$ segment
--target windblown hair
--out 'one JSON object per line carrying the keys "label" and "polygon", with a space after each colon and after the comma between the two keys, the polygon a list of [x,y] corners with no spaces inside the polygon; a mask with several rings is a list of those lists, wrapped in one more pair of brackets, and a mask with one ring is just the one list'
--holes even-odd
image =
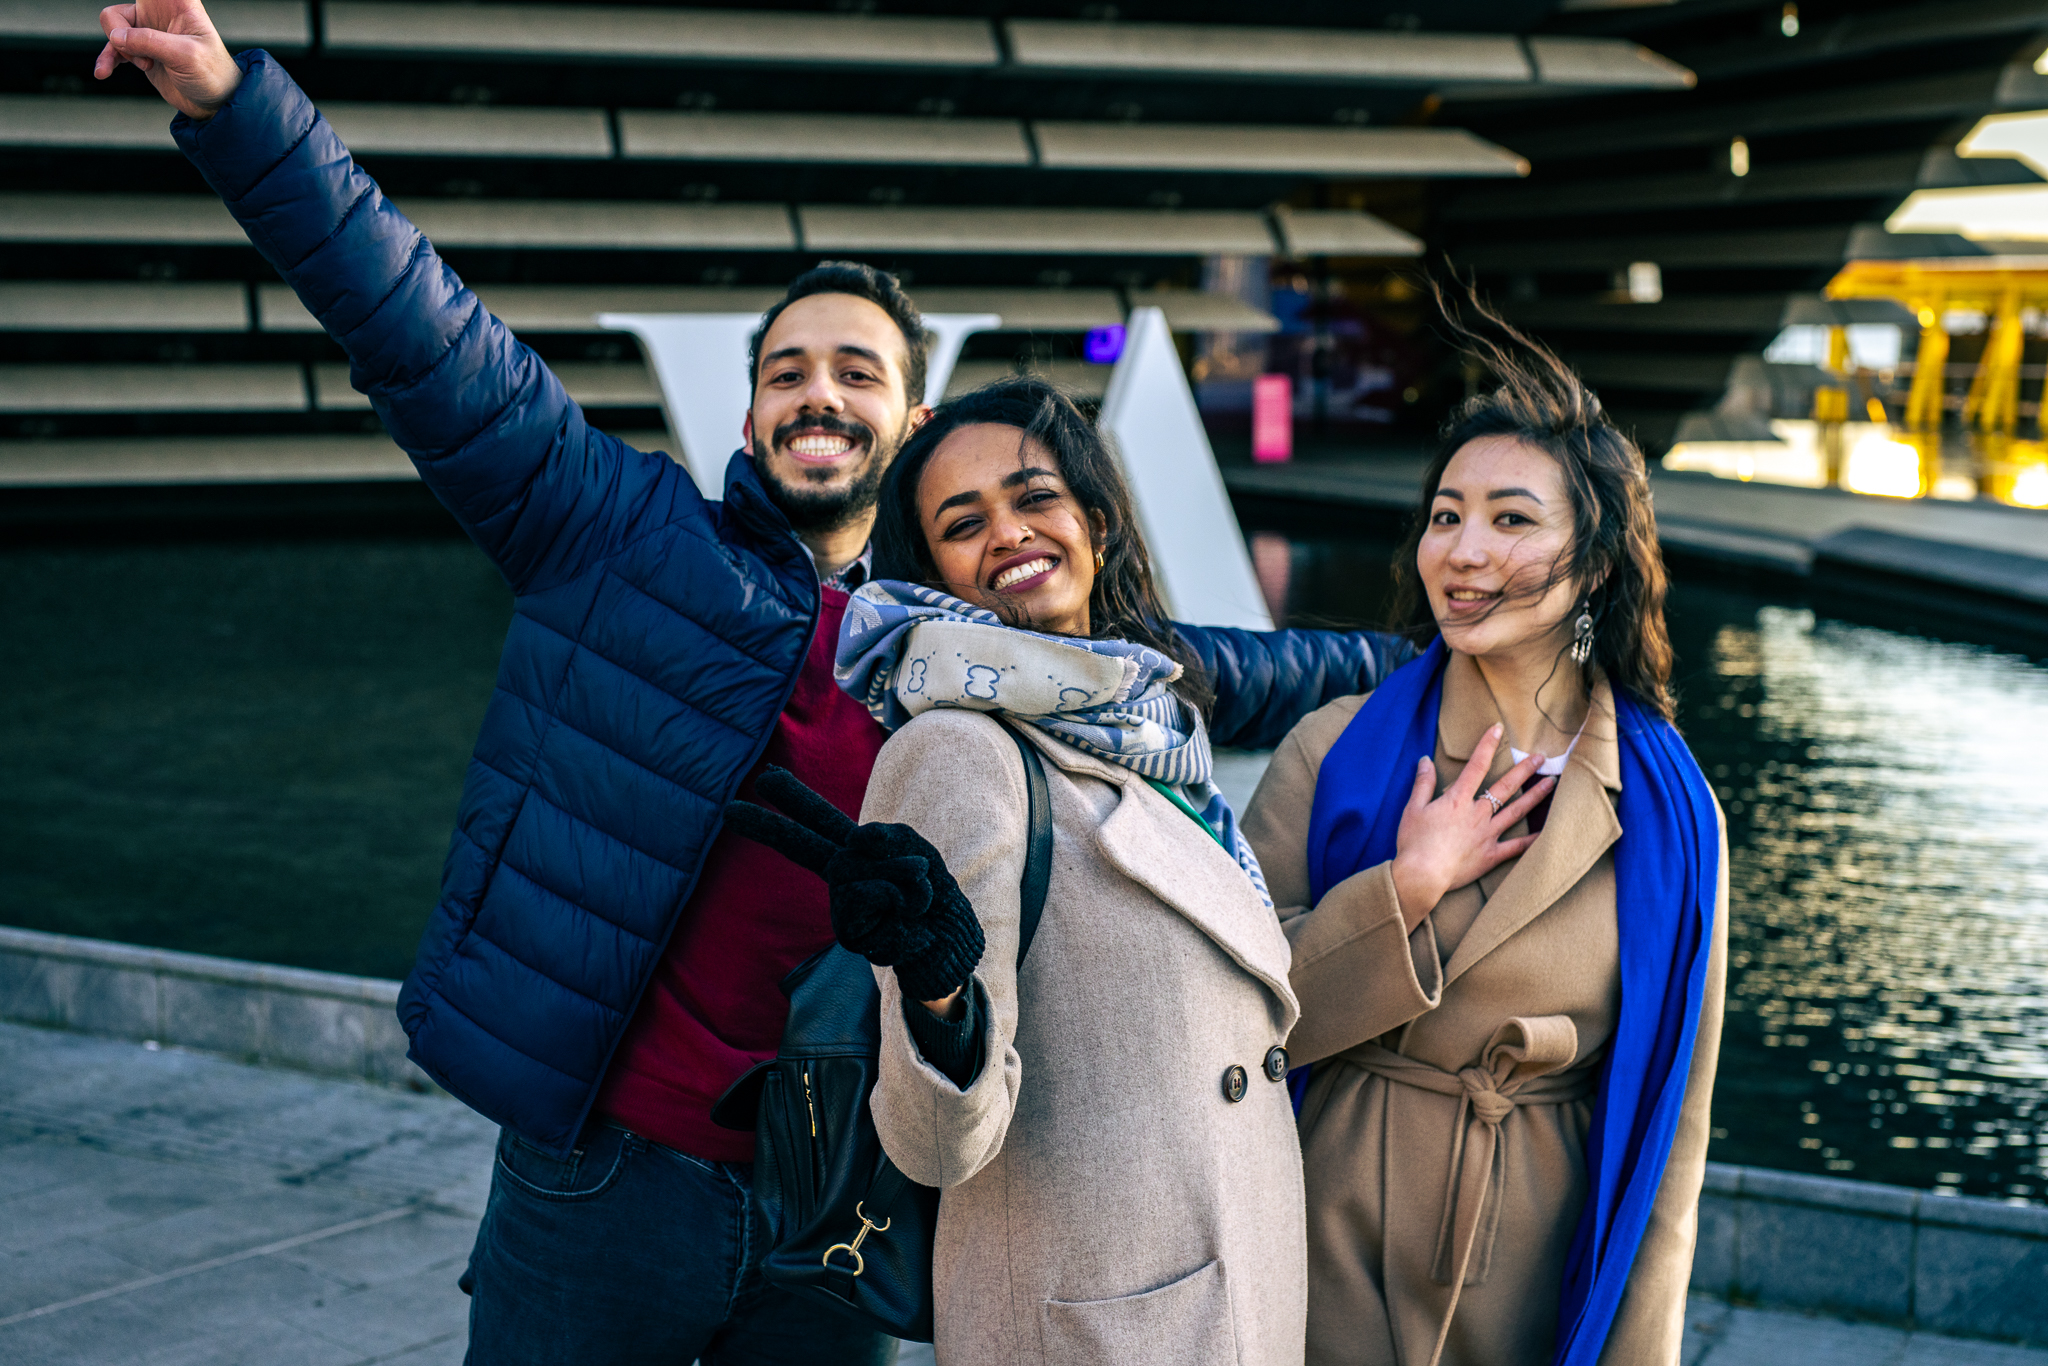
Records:
{"label": "windblown hair", "polygon": [[1636,444],[1605,415],[1596,395],[1553,353],[1506,322],[1463,283],[1450,290],[1438,282],[1434,295],[1463,354],[1488,374],[1494,387],[1465,400],[1446,420],[1422,483],[1420,511],[1394,562],[1393,623],[1421,645],[1438,635],[1438,628],[1417,570],[1416,557],[1445,468],[1458,451],[1474,440],[1502,435],[1542,450],[1558,463],[1572,505],[1573,532],[1570,544],[1540,580],[1510,586],[1510,594],[1534,601],[1562,581],[1589,601],[1594,625],[1593,659],[1612,682],[1669,720],[1676,710],[1670,682],[1673,660],[1664,614],[1668,583],[1660,554],[1645,460]]}
{"label": "windblown hair", "polygon": [[880,307],[899,328],[906,346],[904,379],[907,403],[913,407],[923,402],[928,368],[928,341],[921,315],[894,275],[857,262],[825,261],[792,280],[783,297],[766,311],[750,338],[748,356],[750,393],[759,380],[761,348],[769,329],[788,306],[803,298],[821,294],[844,294],[864,299]]}
{"label": "windblown hair", "polygon": [[[1207,715],[1214,700],[1213,683],[1195,651],[1174,630],[1155,585],[1149,554],[1135,519],[1131,496],[1118,462],[1101,433],[1062,392],[1035,376],[1000,380],[940,405],[899,451],[882,484],[873,536],[876,575],[940,586],[938,569],[925,535],[919,505],[919,487],[924,470],[944,440],[959,428],[982,423],[1017,428],[1020,461],[1026,441],[1035,441],[1049,453],[1084,512],[1100,517],[1104,525],[1103,566],[1096,574],[1089,604],[1092,638],[1126,640],[1153,648],[1181,664],[1184,672],[1173,686],[1182,699]],[[1014,624],[1031,629],[1031,622],[1019,619]],[[978,603],[1001,612],[999,604]]]}

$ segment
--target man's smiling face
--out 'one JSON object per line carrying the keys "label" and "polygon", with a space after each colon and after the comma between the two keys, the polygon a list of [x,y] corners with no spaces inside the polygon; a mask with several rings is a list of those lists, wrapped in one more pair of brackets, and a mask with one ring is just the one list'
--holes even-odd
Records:
{"label": "man's smiling face", "polygon": [[753,462],[778,503],[798,530],[839,528],[872,514],[882,475],[904,438],[930,410],[907,394],[907,348],[903,333],[885,310],[866,299],[847,294],[823,293],[803,297],[786,306],[762,339],[753,402],[744,431]]}

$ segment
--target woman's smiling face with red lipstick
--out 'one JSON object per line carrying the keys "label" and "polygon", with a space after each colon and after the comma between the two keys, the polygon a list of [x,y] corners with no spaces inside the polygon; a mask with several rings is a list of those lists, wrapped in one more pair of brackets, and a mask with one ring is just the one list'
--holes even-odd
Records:
{"label": "woman's smiling face with red lipstick", "polygon": [[1095,580],[1095,554],[1101,542],[1099,520],[1086,513],[1067,485],[1052,454],[1017,428],[993,423],[963,426],[946,437],[922,471],[917,490],[919,512],[942,586],[958,597],[995,610],[1007,621],[1049,633],[1087,635],[1091,629],[1089,603]]}
{"label": "woman's smiling face with red lipstick", "polygon": [[1562,648],[1581,589],[1571,581],[1545,583],[1568,558],[1573,536],[1573,510],[1560,466],[1545,452],[1509,437],[1486,437],[1468,442],[1447,464],[1429,510],[1430,521],[1417,549],[1417,571],[1447,646],[1476,657],[1527,647]]}

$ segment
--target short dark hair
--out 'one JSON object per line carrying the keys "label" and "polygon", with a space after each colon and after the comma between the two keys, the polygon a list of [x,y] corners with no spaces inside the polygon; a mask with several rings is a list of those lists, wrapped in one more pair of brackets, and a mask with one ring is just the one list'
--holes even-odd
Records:
{"label": "short dark hair", "polygon": [[1422,483],[1420,511],[1393,565],[1395,624],[1421,645],[1439,632],[1417,569],[1416,556],[1444,470],[1459,450],[1476,439],[1503,435],[1543,451],[1559,464],[1572,507],[1573,539],[1540,583],[1518,586],[1516,593],[1537,598],[1562,581],[1587,593],[1594,625],[1593,659],[1613,683],[1668,720],[1676,713],[1670,682],[1673,660],[1665,617],[1667,580],[1659,546],[1645,459],[1638,447],[1605,413],[1597,397],[1562,359],[1502,319],[1462,281],[1448,288],[1438,281],[1434,293],[1462,353],[1491,376],[1495,387],[1470,398],[1453,411],[1442,428]]}
{"label": "short dark hair", "polygon": [[844,294],[864,299],[880,307],[897,324],[906,345],[904,384],[910,407],[923,403],[928,364],[928,343],[921,315],[894,275],[855,261],[826,261],[796,277],[789,285],[783,298],[766,311],[750,339],[748,356],[750,389],[758,383],[761,349],[767,333],[784,310],[799,299],[821,294]]}
{"label": "short dark hair", "polygon": [[940,575],[923,530],[917,494],[922,472],[946,437],[965,425],[992,424],[1017,428],[1020,442],[1035,439],[1053,456],[1062,477],[1085,512],[1103,518],[1105,542],[1089,601],[1093,638],[1129,640],[1158,650],[1184,667],[1173,688],[1185,702],[1206,714],[1214,702],[1214,685],[1197,654],[1174,629],[1156,588],[1148,551],[1137,524],[1132,499],[1118,460],[1100,431],[1064,394],[1041,378],[1022,376],[999,380],[942,404],[902,446],[883,481],[873,533],[876,576],[934,584]]}

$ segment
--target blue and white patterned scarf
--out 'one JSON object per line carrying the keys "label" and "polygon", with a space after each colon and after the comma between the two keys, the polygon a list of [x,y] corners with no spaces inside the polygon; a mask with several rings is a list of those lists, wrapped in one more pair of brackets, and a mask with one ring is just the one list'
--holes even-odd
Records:
{"label": "blue and white patterned scarf", "polygon": [[943,707],[998,712],[1041,729],[1079,750],[1175,789],[1232,852],[1266,905],[1271,905],[1263,875],[1226,799],[1213,782],[1213,758],[1202,718],[1167,686],[1182,673],[1180,664],[1150,647],[1119,640],[1091,640],[1038,633],[1007,625],[993,613],[941,592],[901,581],[874,580],[853,592],[844,617],[835,657],[835,678],[842,689],[861,702],[891,732],[926,710]]}

